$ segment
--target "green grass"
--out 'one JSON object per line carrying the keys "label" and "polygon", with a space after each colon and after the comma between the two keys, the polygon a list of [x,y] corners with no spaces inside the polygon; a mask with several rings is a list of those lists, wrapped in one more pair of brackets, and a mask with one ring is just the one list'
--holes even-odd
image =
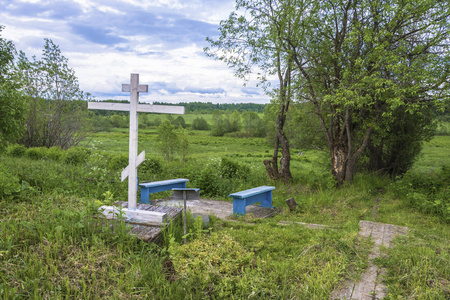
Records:
{"label": "green grass", "polygon": [[[404,182],[392,182],[389,178],[368,174],[357,174],[353,183],[336,189],[328,170],[328,155],[323,152],[309,150],[299,157],[296,150],[292,150],[292,171],[295,182],[287,185],[270,181],[266,176],[262,160],[271,157],[273,150],[260,138],[241,139],[209,136],[207,132],[193,131],[189,136],[191,151],[185,164],[179,160],[163,162],[153,147],[157,133],[152,129],[140,130],[140,151],[146,150],[147,156],[160,161],[162,169],[156,172],[140,170],[140,179],[164,179],[186,176],[194,186],[207,179],[215,182],[220,199],[227,200],[227,189],[243,189],[258,185],[275,185],[273,205],[284,209],[273,218],[261,220],[248,215],[233,221],[212,220],[205,233],[192,219],[188,225],[188,245],[182,245],[182,224],[174,224],[164,232],[164,239],[160,245],[149,245],[129,236],[123,223],[115,227],[101,226],[93,216],[97,206],[125,198],[127,184],[118,182],[119,170],[111,170],[108,164],[114,156],[128,151],[128,130],[115,129],[110,132],[93,133],[88,144],[92,151],[86,162],[78,165],[68,165],[62,160],[20,158],[0,156],[0,177],[6,170],[21,180],[20,190],[0,200],[0,299],[30,298],[35,299],[60,299],[64,298],[87,299],[101,298],[134,299],[327,299],[330,292],[349,278],[356,280],[368,265],[369,240],[357,238],[359,220],[368,220],[410,227],[409,236],[395,239],[392,248],[384,249],[376,264],[387,268],[388,299],[449,299],[450,292],[450,224],[443,216],[411,204],[409,197],[426,192]],[[438,172],[443,165],[449,165],[450,141],[449,136],[438,136],[424,146],[423,154],[410,171],[428,182],[430,171]],[[220,169],[220,158],[225,158],[237,163],[238,170],[249,170],[248,178],[223,178]],[[329,225],[329,229],[313,230],[297,225],[281,226],[276,224],[281,220]],[[299,206],[295,212],[288,211],[284,200],[294,197]],[[423,194],[424,198],[441,194]],[[221,246],[229,250],[220,252]]]}
{"label": "green grass", "polygon": [[424,173],[429,172],[442,166],[443,165],[450,165],[450,136],[436,136],[429,142],[424,144],[422,153],[417,161],[413,166],[412,171],[416,171]]}

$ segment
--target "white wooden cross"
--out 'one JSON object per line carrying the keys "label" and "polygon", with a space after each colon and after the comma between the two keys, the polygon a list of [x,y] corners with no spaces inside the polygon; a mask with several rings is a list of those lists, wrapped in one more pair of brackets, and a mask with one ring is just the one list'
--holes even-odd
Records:
{"label": "white wooden cross", "polygon": [[[110,110],[121,111],[130,111],[129,147],[129,165],[122,171],[121,178],[123,182],[128,176],[128,209],[123,209],[129,219],[136,219],[149,222],[162,222],[166,214],[146,211],[140,211],[136,210],[137,187],[137,168],[145,159],[145,150],[137,156],[138,148],[138,112],[166,113],[175,114],[184,114],[185,109],[184,106],[151,105],[145,104],[139,104],[139,93],[148,92],[148,85],[139,85],[139,74],[131,74],[130,84],[122,84],[122,92],[130,92],[130,104],[102,102],[88,102],[88,109]],[[119,211],[116,208],[104,206],[101,209],[106,213]]]}

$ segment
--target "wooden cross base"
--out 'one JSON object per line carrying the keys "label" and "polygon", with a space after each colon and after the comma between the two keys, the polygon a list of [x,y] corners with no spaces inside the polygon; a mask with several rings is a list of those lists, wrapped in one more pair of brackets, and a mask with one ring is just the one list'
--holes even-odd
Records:
{"label": "wooden cross base", "polygon": [[159,224],[164,224],[167,220],[166,213],[157,212],[153,211],[148,211],[135,209],[135,210],[124,208],[119,209],[119,208],[112,206],[102,206],[98,209],[107,217],[116,216],[120,216],[121,212],[123,213],[126,220],[134,220],[142,222],[154,223]]}

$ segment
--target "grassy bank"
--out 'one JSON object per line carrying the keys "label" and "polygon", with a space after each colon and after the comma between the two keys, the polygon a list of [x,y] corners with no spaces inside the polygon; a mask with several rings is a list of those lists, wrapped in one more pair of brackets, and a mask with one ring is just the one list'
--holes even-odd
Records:
{"label": "grassy bank", "polygon": [[[94,217],[97,206],[126,198],[126,184],[118,180],[122,165],[126,163],[120,153],[127,151],[128,137],[126,131],[116,130],[107,133],[99,132],[92,136],[89,148],[59,155],[24,153],[20,156],[1,153],[0,177],[3,189],[0,204],[0,299],[26,298],[41,299],[48,298],[187,299],[326,299],[331,291],[339,286],[348,278],[357,278],[367,267],[370,242],[357,237],[359,220],[368,220],[410,227],[409,237],[395,239],[393,248],[384,250],[377,264],[386,267],[388,272],[386,280],[390,299],[448,299],[450,295],[450,227],[446,213],[448,185],[445,165],[449,165],[449,138],[441,135],[425,145],[423,155],[401,181],[393,182],[388,178],[367,174],[358,174],[352,184],[336,189],[327,171],[327,154],[319,151],[304,151],[303,157],[294,149],[292,168],[295,179],[294,184],[286,185],[267,180],[261,160],[271,156],[271,150],[262,139],[215,138],[198,132],[190,134],[191,151],[185,164],[180,161],[164,162],[152,148],[156,135],[153,130],[140,131],[140,150],[146,150],[150,162],[141,167],[139,176],[148,180],[187,177],[192,187],[202,187],[202,195],[228,201],[227,193],[259,185],[275,185],[274,205],[285,209],[272,219],[258,220],[249,215],[232,222],[214,219],[205,227],[198,221],[190,219],[188,245],[182,245],[181,224],[173,224],[165,230],[162,244],[148,245],[129,236],[123,223],[112,229],[99,224]],[[279,226],[281,220],[329,225],[329,229],[313,230],[297,225]],[[289,212],[284,201],[293,196],[299,205],[297,211]]]}

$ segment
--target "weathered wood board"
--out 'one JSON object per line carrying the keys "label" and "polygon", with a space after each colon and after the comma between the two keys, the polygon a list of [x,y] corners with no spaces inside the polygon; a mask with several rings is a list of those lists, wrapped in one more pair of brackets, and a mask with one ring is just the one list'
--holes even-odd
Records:
{"label": "weathered wood board", "polygon": [[[156,242],[160,239],[162,227],[161,224],[148,222],[138,221],[133,220],[126,223],[130,226],[130,233],[133,235],[146,242]],[[167,224],[178,219],[181,214],[182,208],[176,207],[163,206],[159,206],[148,204],[137,204],[137,210],[164,213],[166,214],[166,220]],[[128,202],[122,201],[117,202],[113,205],[120,206],[124,208],[128,208]],[[106,220],[112,221],[116,221],[115,217],[105,217]]]}

